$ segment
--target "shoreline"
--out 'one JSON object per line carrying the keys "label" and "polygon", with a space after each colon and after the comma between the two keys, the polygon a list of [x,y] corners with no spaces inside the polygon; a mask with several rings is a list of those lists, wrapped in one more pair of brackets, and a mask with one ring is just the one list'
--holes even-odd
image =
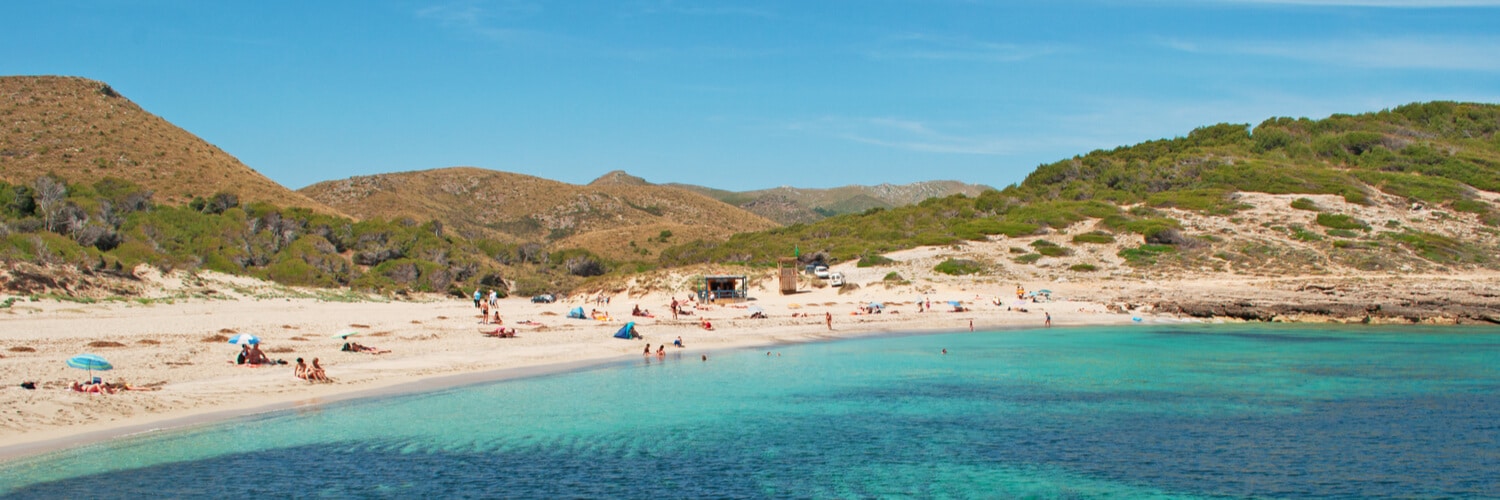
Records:
{"label": "shoreline", "polygon": [[[612,333],[627,321],[566,320],[560,314],[578,303],[533,304],[523,299],[501,299],[507,326],[522,328],[514,340],[483,337],[470,301],[328,303],[310,299],[199,301],[144,306],[125,303],[82,304],[63,302],[27,303],[28,310],[0,324],[0,347],[26,346],[34,352],[0,351],[0,403],[19,410],[0,415],[0,462],[10,462],[75,447],[139,435],[209,425],[256,414],[369,398],[445,390],[469,385],[559,373],[626,362],[638,356],[645,342],[655,346],[681,336],[686,346],[672,353],[691,356],[780,345],[892,335],[914,335],[963,332],[971,319],[977,331],[1041,328],[1041,307],[1030,315],[1001,309],[916,313],[916,304],[891,302],[887,314],[848,314],[863,301],[824,292],[770,297],[752,302],[767,309],[771,319],[748,319],[742,305],[703,307],[690,317],[711,320],[715,330],[702,330],[694,319],[634,318],[646,341],[612,338]],[[257,334],[272,358],[321,357],[335,384],[309,384],[291,377],[291,365],[249,369],[231,364],[238,345],[206,341],[229,331]],[[68,390],[68,381],[86,378],[86,373],[63,366],[65,358],[85,351],[101,354],[115,364],[115,370],[93,373],[109,381],[126,380],[136,385],[161,383],[156,391],[85,394]],[[394,350],[393,354],[374,355],[339,352],[340,341],[328,337],[351,324],[374,332],[353,337],[355,341]],[[1056,326],[1129,324],[1129,314],[1078,313]],[[631,304],[665,309],[669,295],[647,295],[629,299]],[[1103,311],[1097,304],[1057,302],[1045,306],[1091,307]],[[19,389],[20,380],[38,380],[37,390]],[[119,347],[86,347],[107,338]],[[824,314],[834,314],[834,330],[826,329]],[[628,313],[630,307],[617,303],[607,309]],[[795,302],[809,299],[828,300],[802,307]],[[540,328],[516,324],[523,320],[547,324]],[[277,353],[275,347],[289,345],[292,352]]]}
{"label": "shoreline", "polygon": [[[626,362],[641,353],[643,344],[660,345],[682,337],[686,347],[672,351],[688,356],[760,347],[889,335],[919,335],[979,331],[1039,329],[1048,313],[1059,327],[1130,325],[1138,316],[1147,323],[1284,322],[1309,323],[1432,324],[1484,323],[1493,321],[1485,310],[1500,310],[1500,298],[1488,292],[1500,283],[1500,274],[1440,277],[1309,277],[1266,279],[1194,278],[1168,282],[1132,281],[1047,282],[1056,301],[1032,303],[982,293],[1010,289],[991,281],[934,281],[931,286],[892,289],[869,285],[846,290],[822,287],[784,296],[767,289],[752,290],[751,302],[697,306],[689,317],[630,317],[632,307],[666,312],[674,296],[666,292],[617,291],[608,300],[582,293],[558,303],[539,304],[520,297],[499,300],[505,326],[519,329],[516,339],[486,337],[471,300],[426,295],[411,301],[334,302],[311,298],[239,297],[152,302],[109,301],[94,303],[20,300],[0,314],[0,408],[0,463],[136,434],[208,424],[260,413],[367,398],[424,392]],[[232,363],[240,347],[226,342],[234,334],[256,334],[272,359],[321,358],[333,384],[311,384],[293,377],[291,365],[249,369]],[[89,376],[64,364],[69,357],[86,352],[106,356],[115,369],[92,374],[157,390],[92,395],[69,390],[70,383]],[[354,329],[361,332],[350,340],[394,351],[379,355],[344,352],[334,334]],[[605,321],[566,319],[567,310],[578,307],[614,317]],[[612,338],[626,321],[635,321],[645,341]],[[840,266],[850,278],[877,280],[879,271]],[[885,303],[884,314],[861,313],[857,309],[872,302]],[[770,318],[750,319],[749,306],[760,306]],[[918,313],[917,301],[930,300],[937,310]],[[961,299],[968,310],[953,313],[947,301]],[[20,389],[21,381],[37,381],[37,390]],[[1417,315],[1415,306],[1441,305]],[[701,320],[711,321],[715,329],[700,328]]]}

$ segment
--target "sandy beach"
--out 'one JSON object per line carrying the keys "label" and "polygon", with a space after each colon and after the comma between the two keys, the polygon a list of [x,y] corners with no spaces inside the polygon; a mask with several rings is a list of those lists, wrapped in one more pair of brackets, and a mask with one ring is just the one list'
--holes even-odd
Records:
{"label": "sandy beach", "polygon": [[[504,327],[518,329],[515,338],[495,338],[480,333],[496,326],[482,324],[471,300],[429,295],[406,301],[333,302],[317,298],[262,298],[234,295],[242,279],[224,276],[218,284],[195,277],[195,286],[219,289],[216,299],[78,302],[21,300],[0,314],[0,408],[0,458],[11,458],[147,430],[197,424],[256,412],[449,385],[636,358],[648,342],[653,348],[681,337],[685,347],[667,347],[695,361],[714,351],[885,333],[1041,328],[1049,311],[1056,326],[1130,323],[1132,315],[1106,312],[1104,304],[1066,300],[1028,305],[1027,310],[994,304],[995,294],[979,294],[960,285],[913,290],[810,288],[801,293],[781,295],[766,282],[751,290],[751,302],[709,305],[687,303],[688,292],[674,294],[692,313],[673,320],[669,308],[674,296],[662,292],[610,294],[607,305],[598,302],[599,295],[578,294],[549,305],[515,297],[498,300]],[[115,368],[92,375],[146,389],[104,394],[78,393],[69,387],[90,374],[65,365],[66,359],[85,352],[108,358]],[[253,368],[233,363],[241,348],[227,339],[241,333],[258,336],[267,355],[289,364]],[[333,383],[310,383],[293,376],[293,366],[298,358],[320,359]],[[392,351],[385,354],[341,352],[343,341],[333,336],[354,330],[354,342]],[[626,321],[635,321],[644,340],[620,340],[612,336]],[[607,320],[568,319],[567,312],[575,306],[609,315]],[[860,308],[873,301],[885,304],[882,314],[863,313]],[[933,311],[920,312],[916,300],[930,299]],[[650,311],[654,317],[631,317],[635,306]],[[966,310],[955,313],[948,300],[963,300]],[[750,318],[752,305],[763,309],[768,318]],[[868,278],[851,267],[847,270],[856,280]],[[19,386],[28,380],[37,383],[33,391]]]}
{"label": "sandy beach", "polygon": [[[900,265],[862,269],[849,262],[834,267],[850,284],[842,288],[804,283],[795,294],[780,294],[770,269],[750,277],[749,302],[707,305],[688,302],[688,274],[616,283],[607,289],[581,290],[554,303],[534,303],[524,296],[498,300],[504,327],[517,329],[515,338],[490,338],[471,299],[432,295],[393,300],[338,291],[295,290],[247,278],[209,273],[163,275],[145,265],[135,270],[142,288],[132,296],[82,302],[16,297],[0,317],[0,460],[139,432],[211,422],[246,414],[386,394],[410,392],[640,358],[647,342],[655,349],[680,337],[685,347],[667,347],[693,361],[722,350],[893,333],[1043,328],[1049,314],[1055,326],[1250,320],[1304,322],[1428,323],[1495,323],[1500,299],[1490,292],[1500,281],[1495,274],[1263,277],[1189,274],[1170,281],[1138,276],[1110,276],[1072,281],[1037,273],[999,276],[947,276],[931,272],[932,266],[955,250],[929,247],[894,253]],[[73,391],[70,385],[91,375],[64,363],[81,352],[104,356],[115,368],[91,374],[144,389],[97,395]],[[289,364],[252,368],[233,363],[241,347],[227,341],[237,334],[257,335],[266,354]],[[310,383],[292,375],[296,358],[320,359],[333,383]],[[343,352],[338,333],[357,332],[350,340],[390,351],[384,354]],[[1049,290],[1050,302],[1017,301],[1015,286]],[[632,320],[645,339],[621,341],[612,334]],[[574,307],[609,316],[603,320],[566,318]],[[980,254],[1002,252],[997,243],[972,245],[964,251]],[[672,318],[669,307],[675,297],[693,314]],[[860,310],[873,301],[885,305],[880,315]],[[907,278],[895,284],[883,278],[893,271]],[[631,317],[636,306],[651,312],[654,317]],[[754,307],[764,311],[766,318],[750,318]],[[965,309],[957,313],[948,301],[960,301]]]}

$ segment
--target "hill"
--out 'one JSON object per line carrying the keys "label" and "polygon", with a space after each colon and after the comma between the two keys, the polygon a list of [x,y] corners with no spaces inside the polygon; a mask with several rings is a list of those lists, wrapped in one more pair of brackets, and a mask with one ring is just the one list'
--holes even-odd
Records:
{"label": "hill", "polygon": [[431,170],[385,174],[318,183],[301,189],[300,193],[360,218],[439,220],[450,232],[472,239],[486,238],[504,242],[544,242],[555,248],[583,248],[607,258],[618,260],[654,260],[656,252],[669,245],[699,239],[718,241],[736,233],[774,228],[776,223],[716,200],[675,188],[651,185],[621,172],[613,172],[583,187],[531,176],[470,167],[457,167]]}
{"label": "hill", "polygon": [[930,198],[938,198],[958,194],[973,196],[993,188],[954,181],[928,181],[901,185],[883,184],[870,186],[853,185],[827,189],[798,188],[786,186],[761,190],[737,192],[686,184],[665,184],[702,194],[742,208],[782,224],[808,223],[836,215],[862,212],[874,208],[891,208],[914,204]]}
{"label": "hill", "polygon": [[1103,276],[1282,275],[1445,272],[1500,268],[1500,209],[1500,105],[1434,102],[1357,115],[1335,115],[1321,120],[1272,118],[1252,128],[1245,124],[1220,124],[1197,129],[1185,136],[1095,152],[1039,167],[1019,185],[973,197],[956,195],[911,206],[836,217],[804,226],[736,236],[721,244],[699,243],[678,246],[663,252],[663,263],[739,262],[768,266],[797,247],[805,258],[884,263],[881,254],[922,246],[964,248],[938,271],[995,278],[1026,277],[1050,281]]}
{"label": "hill", "polygon": [[220,192],[235,194],[242,202],[266,202],[285,207],[301,207],[332,214],[337,211],[277,184],[244,164],[231,155],[138,106],[105,83],[76,77],[40,76],[0,76],[0,116],[5,131],[0,134],[0,180],[17,185],[31,185],[38,176],[50,173],[72,182],[89,184],[107,177],[123,179],[153,192],[152,201],[172,205],[186,205],[196,197],[208,198]]}

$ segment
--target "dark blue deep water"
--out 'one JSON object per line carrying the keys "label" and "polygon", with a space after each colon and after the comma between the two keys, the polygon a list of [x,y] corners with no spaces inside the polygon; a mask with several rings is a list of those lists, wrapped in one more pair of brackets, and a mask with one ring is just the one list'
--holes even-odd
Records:
{"label": "dark blue deep water", "polygon": [[14,497],[370,497],[645,498],[1078,497],[1340,497],[1500,497],[1500,330],[1489,328],[1361,328],[1137,325],[1130,327],[1036,330],[894,337],[778,347],[765,351],[722,353],[703,363],[694,355],[651,358],[578,372],[257,416],[210,427],[120,440],[0,465],[0,492]]}

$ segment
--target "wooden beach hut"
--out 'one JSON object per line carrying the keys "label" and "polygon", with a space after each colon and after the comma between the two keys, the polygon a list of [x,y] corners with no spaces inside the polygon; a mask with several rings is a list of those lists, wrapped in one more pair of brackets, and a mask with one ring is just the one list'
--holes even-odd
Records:
{"label": "wooden beach hut", "polygon": [[748,277],[743,275],[713,275],[700,278],[697,289],[699,300],[703,302],[740,302],[748,300]]}

